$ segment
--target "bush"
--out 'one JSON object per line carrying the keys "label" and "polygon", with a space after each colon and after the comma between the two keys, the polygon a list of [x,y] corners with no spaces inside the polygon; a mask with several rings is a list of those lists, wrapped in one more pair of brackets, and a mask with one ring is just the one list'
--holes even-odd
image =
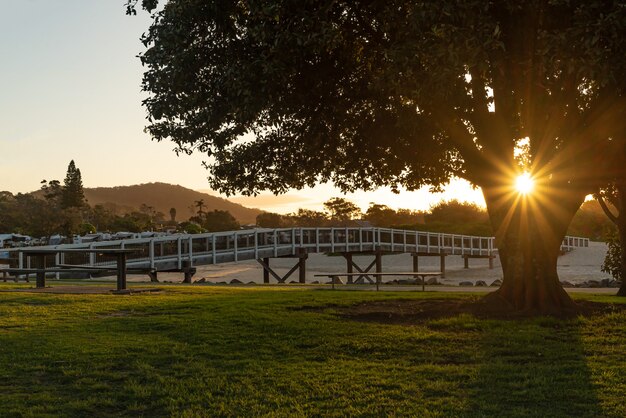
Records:
{"label": "bush", "polygon": [[601,269],[602,272],[609,273],[615,280],[622,281],[621,250],[621,244],[616,229],[612,228],[606,233],[605,238],[608,248],[606,256]]}
{"label": "bush", "polygon": [[88,234],[97,232],[95,226],[90,223],[86,222],[79,224],[79,234],[82,236]]}
{"label": "bush", "polygon": [[192,222],[187,221],[179,223],[178,226],[178,232],[182,232],[190,234],[197,234],[205,232],[203,228],[197,224]]}

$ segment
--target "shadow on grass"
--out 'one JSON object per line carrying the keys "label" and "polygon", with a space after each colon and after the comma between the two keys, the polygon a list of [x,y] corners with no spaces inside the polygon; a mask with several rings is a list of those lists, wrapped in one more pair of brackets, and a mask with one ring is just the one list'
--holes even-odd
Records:
{"label": "shadow on grass", "polygon": [[[457,364],[459,369],[464,367],[472,371],[454,395],[448,394],[448,399],[456,401],[455,416],[546,416],[555,417],[588,416],[621,416],[617,410],[607,406],[606,388],[598,386],[598,372],[609,367],[603,362],[596,362],[591,370],[589,354],[589,336],[613,335],[613,343],[617,342],[617,320],[599,323],[597,318],[605,318],[606,312],[598,309],[593,320],[581,318],[567,320],[548,317],[529,319],[479,319],[472,312],[472,298],[451,300],[427,300],[365,302],[338,311],[339,316],[361,322],[374,322],[392,325],[423,325],[435,333],[427,338],[428,348],[437,350],[439,364]],[[608,341],[599,341],[591,352],[605,352]],[[426,390],[424,394],[427,403],[442,394]],[[447,369],[443,378],[451,389],[451,370]],[[442,338],[442,344],[434,344],[435,338]],[[622,383],[617,379],[616,387]]]}
{"label": "shadow on grass", "polygon": [[524,321],[491,321],[482,337],[480,345],[482,360],[470,388],[470,400],[466,416],[513,416],[588,417],[607,416],[600,406],[581,339],[581,321],[576,319],[565,321],[552,318],[541,318]]}

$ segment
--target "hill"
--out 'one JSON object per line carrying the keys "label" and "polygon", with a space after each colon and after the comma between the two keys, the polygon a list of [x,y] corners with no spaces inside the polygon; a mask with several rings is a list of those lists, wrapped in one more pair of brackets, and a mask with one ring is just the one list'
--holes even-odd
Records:
{"label": "hill", "polygon": [[176,209],[177,215],[176,219],[180,221],[186,220],[196,212],[189,207],[193,207],[195,201],[203,200],[207,211],[220,210],[227,210],[242,224],[255,223],[257,215],[263,212],[258,209],[248,208],[219,197],[189,189],[181,186],[164,183],[149,183],[127,186],[88,188],[83,189],[88,203],[92,206],[100,204],[112,209],[119,213],[124,213],[136,210],[143,204],[151,206],[156,210],[164,213],[169,219],[169,212],[172,207]]}

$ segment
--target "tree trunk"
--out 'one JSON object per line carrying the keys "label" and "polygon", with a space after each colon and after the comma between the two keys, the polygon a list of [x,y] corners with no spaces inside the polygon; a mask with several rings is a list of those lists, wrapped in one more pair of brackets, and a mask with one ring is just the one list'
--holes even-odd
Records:
{"label": "tree trunk", "polygon": [[501,309],[519,311],[532,315],[538,314],[565,315],[577,312],[577,306],[560,284],[557,271],[557,260],[560,253],[560,247],[570,222],[584,199],[584,194],[555,192],[552,196],[541,195],[540,189],[526,196],[504,188],[502,186],[491,188],[482,187],[496,238],[496,242],[503,271],[503,283],[499,289],[485,298],[485,302],[499,306]]}

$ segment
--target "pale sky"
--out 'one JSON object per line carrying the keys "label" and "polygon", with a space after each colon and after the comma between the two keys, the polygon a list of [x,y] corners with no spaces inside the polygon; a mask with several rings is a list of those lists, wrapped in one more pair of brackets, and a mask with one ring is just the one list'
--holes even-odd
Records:
{"label": "pale sky", "polygon": [[[153,143],[144,131],[146,111],[140,104],[143,96],[140,90],[142,67],[136,55],[145,49],[138,39],[149,26],[150,20],[144,12],[132,17],[126,16],[122,0],[0,0],[0,189],[16,193],[37,190],[42,179],[63,180],[69,161],[74,159],[81,172],[85,187],[128,185],[158,181],[180,185],[197,190],[208,190],[207,173],[201,165],[203,155],[175,156],[173,143]],[[352,194],[345,197],[366,209],[371,201],[395,208],[425,209],[440,200],[454,198],[485,204],[480,190],[473,190],[467,183],[458,181],[447,188],[446,193],[433,195],[424,190],[396,195],[385,189],[373,192]],[[299,207],[320,210],[324,201],[342,194],[331,186],[321,185],[312,190],[294,191],[282,196],[264,194],[256,198],[236,197],[230,199],[248,206],[282,213],[293,212]]]}

